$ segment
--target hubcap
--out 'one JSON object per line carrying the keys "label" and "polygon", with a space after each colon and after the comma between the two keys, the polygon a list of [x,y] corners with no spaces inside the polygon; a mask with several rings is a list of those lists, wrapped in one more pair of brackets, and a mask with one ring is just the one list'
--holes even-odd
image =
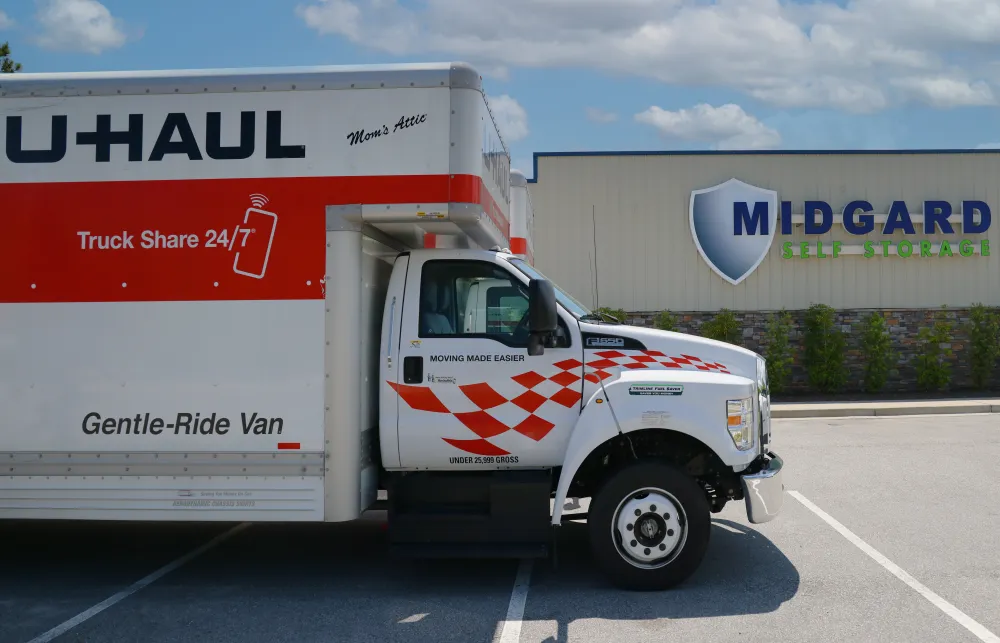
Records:
{"label": "hubcap", "polygon": [[672,495],[660,489],[646,488],[636,491],[624,498],[617,508],[612,525],[612,534],[620,554],[633,565],[644,568],[655,568],[668,564],[682,549],[687,536],[686,517],[680,504]]}

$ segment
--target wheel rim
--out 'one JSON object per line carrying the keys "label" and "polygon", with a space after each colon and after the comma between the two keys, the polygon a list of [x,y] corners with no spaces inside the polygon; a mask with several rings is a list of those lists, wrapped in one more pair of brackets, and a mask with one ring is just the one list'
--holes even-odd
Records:
{"label": "wheel rim", "polygon": [[612,537],[621,556],[632,565],[644,569],[653,569],[665,566],[674,560],[683,548],[687,537],[687,521],[683,506],[673,495],[662,489],[648,487],[634,491],[623,498],[616,509],[611,525]]}

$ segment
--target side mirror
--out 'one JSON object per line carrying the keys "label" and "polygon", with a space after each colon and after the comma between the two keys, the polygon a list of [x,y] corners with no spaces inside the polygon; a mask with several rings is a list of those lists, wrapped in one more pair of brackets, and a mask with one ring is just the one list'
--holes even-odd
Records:
{"label": "side mirror", "polygon": [[558,327],[558,318],[556,308],[556,301],[554,289],[551,283],[544,279],[532,279],[528,285],[529,294],[528,301],[528,330],[533,334],[537,333],[546,334],[555,332]]}

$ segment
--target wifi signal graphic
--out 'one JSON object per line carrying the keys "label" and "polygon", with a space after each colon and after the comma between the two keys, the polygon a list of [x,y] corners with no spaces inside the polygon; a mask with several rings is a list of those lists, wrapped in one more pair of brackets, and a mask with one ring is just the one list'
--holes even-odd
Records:
{"label": "wifi signal graphic", "polygon": [[252,205],[256,208],[260,208],[267,204],[268,200],[266,196],[258,193],[250,194],[250,198]]}

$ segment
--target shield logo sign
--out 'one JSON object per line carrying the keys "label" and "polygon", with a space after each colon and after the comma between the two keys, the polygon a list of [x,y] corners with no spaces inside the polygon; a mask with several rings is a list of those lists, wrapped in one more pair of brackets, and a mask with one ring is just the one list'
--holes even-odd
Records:
{"label": "shield logo sign", "polygon": [[703,259],[718,275],[733,285],[737,285],[753,273],[766,256],[771,246],[777,224],[778,196],[776,191],[759,188],[733,178],[713,187],[692,191],[690,201],[690,225],[694,242]]}

